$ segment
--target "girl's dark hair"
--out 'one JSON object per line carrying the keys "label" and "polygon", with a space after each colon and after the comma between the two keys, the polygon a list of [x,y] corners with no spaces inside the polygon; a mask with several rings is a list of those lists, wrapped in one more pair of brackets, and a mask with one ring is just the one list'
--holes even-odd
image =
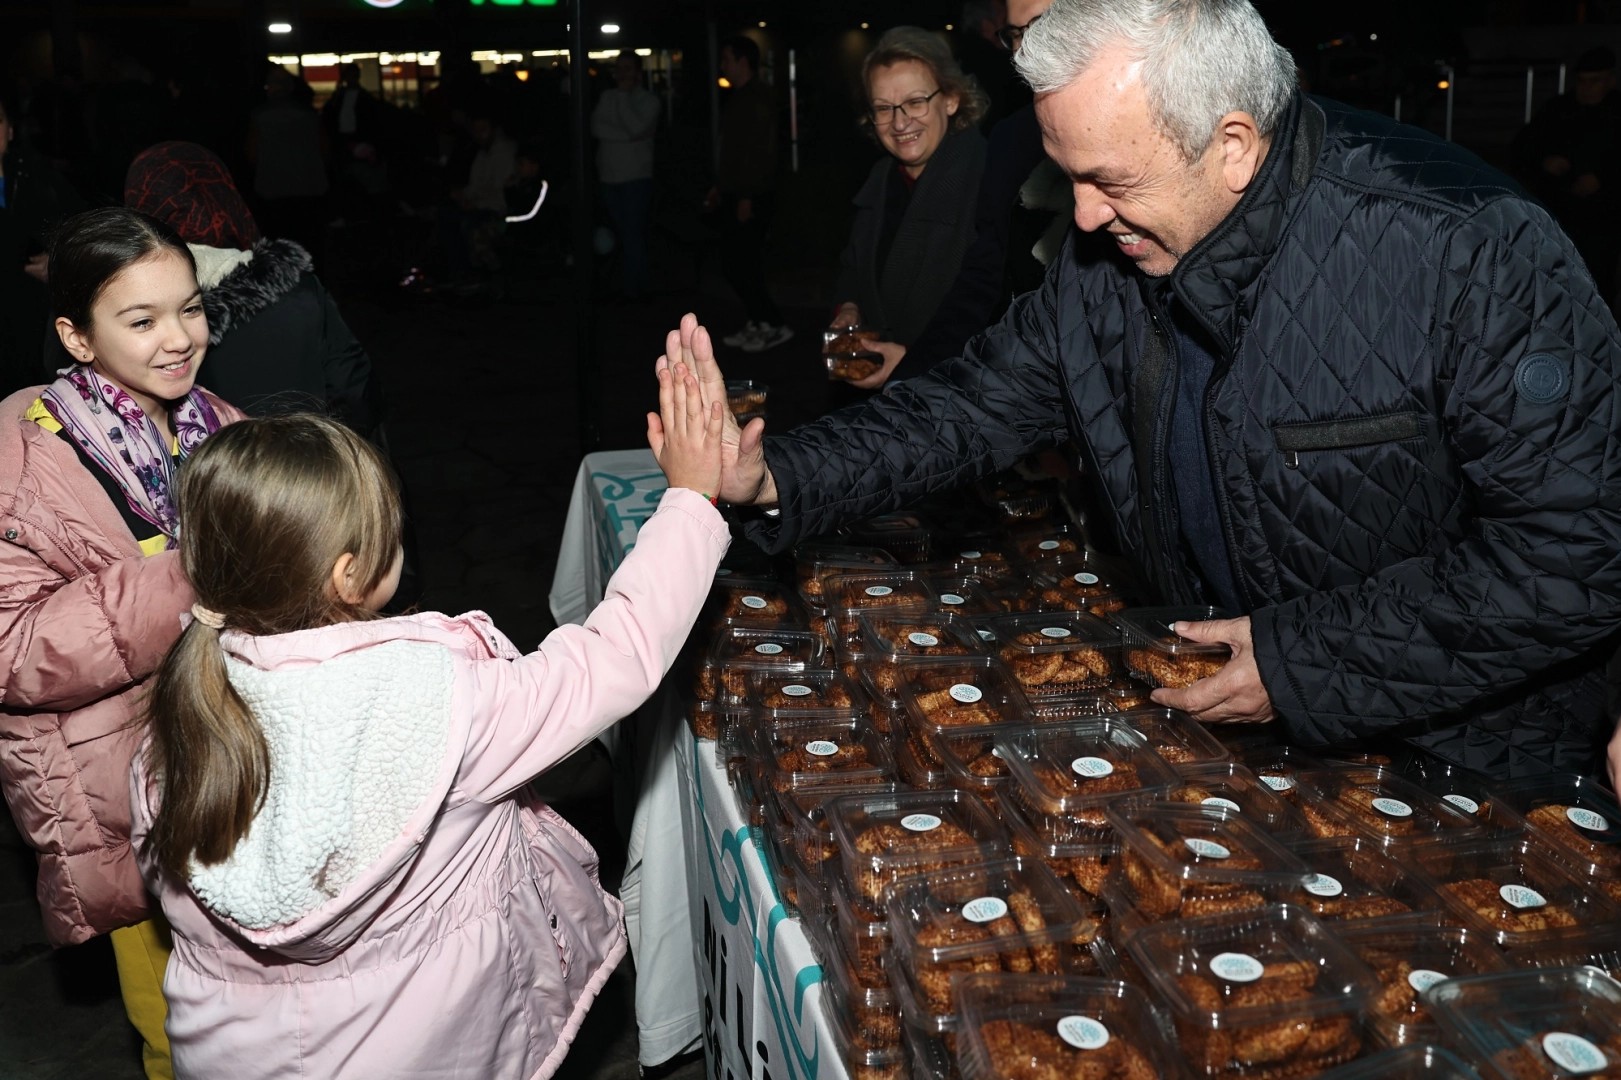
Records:
{"label": "girl's dark hair", "polygon": [[195,272],[195,260],[184,242],[169,226],[145,214],[122,207],[106,207],[83,212],[64,221],[55,232],[49,248],[49,285],[53,317],[65,318],[81,330],[90,329],[92,308],[109,282],[127,267],[166,250],[180,255]]}
{"label": "girl's dark hair", "polygon": [[[226,628],[268,636],[372,617],[374,613],[335,594],[329,582],[335,562],[347,552],[355,556],[355,591],[367,596],[388,576],[401,545],[401,515],[397,484],[388,465],[371,445],[338,422],[308,413],[239,421],[219,429],[188,460],[178,490],[180,562],[200,604],[219,614]],[[183,879],[193,862],[212,866],[229,858],[263,804],[270,777],[269,750],[258,721],[230,682],[219,630],[194,620],[165,658],[153,680],[146,708],[151,734],[146,763],[160,795],[147,844],[159,866]]]}

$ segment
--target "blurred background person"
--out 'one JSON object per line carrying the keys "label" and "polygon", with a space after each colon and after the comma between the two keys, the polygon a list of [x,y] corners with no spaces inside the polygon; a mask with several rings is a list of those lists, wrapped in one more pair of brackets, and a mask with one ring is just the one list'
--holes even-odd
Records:
{"label": "blurred background person", "polygon": [[330,178],[334,186],[339,217],[369,217],[388,190],[387,168],[381,149],[387,120],[382,103],[361,85],[361,69],[356,62],[340,64],[339,86],[323,106],[321,120],[331,164]]}
{"label": "blurred background person", "polygon": [[59,357],[59,347],[49,327],[48,270],[47,243],[56,225],[85,206],[77,191],[42,157],[35,154],[18,137],[15,109],[11,101],[0,99],[0,396],[20,388],[38,383],[47,371],[46,357]]}
{"label": "blurred background person", "polygon": [[451,191],[449,201],[440,207],[439,236],[446,260],[451,288],[468,293],[483,290],[500,291],[496,276],[501,266],[496,246],[503,232],[509,208],[507,190],[518,178],[518,143],[506,134],[486,108],[469,116],[468,130],[473,151],[465,182]]}
{"label": "blurred background person", "polygon": [[323,157],[320,117],[311,105],[302,81],[278,65],[267,66],[264,101],[251,114],[247,155],[254,169],[253,190],[260,220],[270,235],[294,241],[312,254],[320,250],[328,181]]}
{"label": "blurred background person", "polygon": [[1549,101],[1518,136],[1515,147],[1516,165],[1523,183],[1546,204],[1563,226],[1585,260],[1605,300],[1615,309],[1617,302],[1617,271],[1621,256],[1621,101],[1616,93],[1616,53],[1602,45],[1583,52],[1576,62],[1573,89]]}
{"label": "blurred background person", "polygon": [[614,63],[614,86],[602,92],[591,116],[591,132],[598,142],[596,161],[600,190],[619,243],[622,292],[627,299],[643,298],[649,287],[646,245],[646,233],[653,191],[654,140],[662,108],[659,98],[643,86],[643,61],[631,50],[620,51]]}
{"label": "blurred background person", "polygon": [[1014,0],[968,0],[962,6],[960,19],[956,26],[955,53],[963,70],[974,78],[988,97],[988,107],[981,121],[982,128],[987,131],[1018,109],[1031,103],[1032,96],[1027,86],[1017,76],[1008,60],[1008,51],[1001,40],[1010,22],[1010,13]]}
{"label": "blurred background person", "polygon": [[834,328],[858,324],[882,333],[874,347],[885,356],[881,371],[854,383],[865,388],[882,384],[918,333],[927,325],[956,278],[974,234],[975,204],[986,159],[986,143],[975,127],[989,103],[973,78],[964,74],[938,35],[918,27],[900,26],[887,31],[864,60],[863,73],[868,112],[863,120],[888,156],[876,162],[854,200],[856,212],[834,290]]}

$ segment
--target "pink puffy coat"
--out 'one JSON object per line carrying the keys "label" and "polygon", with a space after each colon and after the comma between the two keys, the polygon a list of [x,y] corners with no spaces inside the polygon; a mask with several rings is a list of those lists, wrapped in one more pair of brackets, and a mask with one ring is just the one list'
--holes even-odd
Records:
{"label": "pink puffy coat", "polygon": [[[660,682],[693,624],[729,535],[721,517],[698,493],[669,490],[584,626],[561,626],[532,654],[521,656],[482,613],[416,615],[270,636],[222,635],[229,675],[263,729],[271,751],[270,791],[248,834],[226,861],[173,879],[143,858],[143,869],[175,933],[165,984],[174,1065],[179,1078],[546,1078],[556,1071],[591,1002],[626,950],[620,903],[597,887],[594,851],[548,807],[522,804],[513,791],[643,703]],[[136,844],[150,828],[153,791],[139,764],[134,774]]]}
{"label": "pink puffy coat", "polygon": [[[44,387],[34,387],[0,400],[0,785],[19,830],[39,854],[38,892],[48,939],[57,946],[75,943],[148,917],[148,900],[129,845],[129,768],[140,734],[136,727],[138,694],[177,636],[193,598],[174,551],[146,558],[101,484],[64,440],[23,416]],[[222,420],[236,420],[242,414],[210,397]]]}

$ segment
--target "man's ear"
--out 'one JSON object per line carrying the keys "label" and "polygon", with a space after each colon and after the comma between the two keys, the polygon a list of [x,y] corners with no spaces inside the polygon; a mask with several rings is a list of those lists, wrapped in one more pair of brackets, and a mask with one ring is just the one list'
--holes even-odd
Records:
{"label": "man's ear", "polygon": [[1225,186],[1233,195],[1240,195],[1246,190],[1258,171],[1267,149],[1268,140],[1261,135],[1254,117],[1243,111],[1234,111],[1221,118],[1216,129],[1216,136]]}
{"label": "man's ear", "polygon": [[365,598],[358,596],[353,583],[356,561],[353,553],[345,552],[336,559],[332,568],[329,583],[335,596],[346,604],[357,605]]}
{"label": "man's ear", "polygon": [[94,354],[87,335],[66,317],[57,317],[54,326],[63,347],[75,362],[86,363],[93,359]]}

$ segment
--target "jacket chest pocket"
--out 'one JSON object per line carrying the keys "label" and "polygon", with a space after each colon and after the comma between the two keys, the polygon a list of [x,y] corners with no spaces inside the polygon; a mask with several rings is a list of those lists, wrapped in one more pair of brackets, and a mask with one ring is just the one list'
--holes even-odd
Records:
{"label": "jacket chest pocket", "polygon": [[1275,442],[1285,467],[1295,469],[1300,467],[1302,453],[1352,450],[1422,438],[1425,434],[1427,417],[1416,410],[1393,413],[1313,422],[1278,424],[1272,426]]}

